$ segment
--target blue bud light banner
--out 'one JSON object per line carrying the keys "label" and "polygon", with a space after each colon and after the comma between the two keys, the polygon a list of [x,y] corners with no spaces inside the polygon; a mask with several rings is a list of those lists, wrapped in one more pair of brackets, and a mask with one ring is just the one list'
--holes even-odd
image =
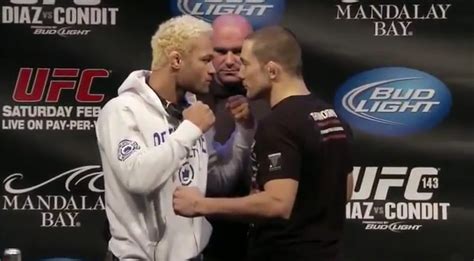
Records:
{"label": "blue bud light banner", "polygon": [[105,211],[103,175],[95,135],[96,120],[103,105],[116,95],[118,87],[132,70],[149,69],[151,62],[150,38],[160,23],[176,15],[189,14],[211,23],[218,15],[237,14],[246,17],[255,29],[277,24],[283,25],[293,31],[302,45],[305,81],[315,94],[334,105],[336,113],[353,128],[355,186],[352,198],[346,205],[346,228],[344,238],[344,261],[387,261],[411,260],[468,261],[474,260],[474,174],[474,122],[472,117],[474,94],[473,2],[469,0],[324,0],[318,1],[248,0],[177,0],[146,2],[99,0],[1,0],[0,5],[0,32],[2,36],[0,56],[0,143],[0,249],[19,248],[25,260],[47,260],[53,258],[67,258],[75,260],[103,260],[107,251],[108,233]]}
{"label": "blue bud light banner", "polygon": [[375,69],[358,74],[347,80],[336,93],[335,100],[335,105],[339,114],[350,123],[353,128],[377,135],[402,136],[431,129],[442,121],[450,111],[452,102],[449,89],[438,79],[426,73],[412,69],[396,67],[389,67]]}

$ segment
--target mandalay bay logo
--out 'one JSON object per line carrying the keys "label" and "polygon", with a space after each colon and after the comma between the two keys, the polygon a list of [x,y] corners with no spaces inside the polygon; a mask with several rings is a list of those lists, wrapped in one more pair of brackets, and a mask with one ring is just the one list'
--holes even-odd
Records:
{"label": "mandalay bay logo", "polygon": [[399,2],[391,3],[379,3],[371,4],[366,2],[375,2],[364,0],[340,0],[341,4],[336,5],[336,12],[335,19],[341,21],[352,21],[365,20],[373,22],[373,35],[380,37],[402,37],[413,36],[415,31],[414,24],[429,23],[432,21],[437,24],[442,20],[448,20],[448,12],[452,5],[444,3],[434,4],[429,4],[422,1],[411,3],[403,3]]}
{"label": "mandalay bay logo", "polygon": [[[35,212],[39,214],[40,220],[37,224],[41,227],[68,228],[81,227],[80,215],[84,213],[94,211],[103,211],[105,207],[103,199],[104,188],[98,185],[102,183],[103,174],[99,166],[93,165],[80,167],[66,171],[36,185],[30,186],[24,184],[29,182],[24,179],[24,175],[20,173],[15,173],[8,176],[3,180],[3,194],[0,201],[2,211],[10,212],[15,211],[17,216],[20,212]],[[55,195],[48,194],[46,195],[41,194],[42,191],[51,191],[53,183],[64,180],[64,190]],[[54,188],[58,188],[57,184]]]}

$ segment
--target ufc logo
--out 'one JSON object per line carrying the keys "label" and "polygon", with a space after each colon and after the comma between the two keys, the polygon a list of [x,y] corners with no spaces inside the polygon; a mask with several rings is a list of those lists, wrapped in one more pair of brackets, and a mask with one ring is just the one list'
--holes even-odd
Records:
{"label": "ufc logo", "polygon": [[[392,187],[401,187],[405,186],[404,197],[408,200],[428,200],[432,198],[433,194],[432,192],[419,192],[418,189],[422,183],[422,179],[428,176],[438,176],[438,169],[431,167],[416,167],[408,171],[408,167],[382,167],[380,171],[378,182],[375,182],[379,167],[366,167],[361,175],[361,167],[354,167],[353,173],[355,184],[360,184],[358,191],[353,191],[352,200],[366,200],[371,196],[374,188],[375,190],[374,200],[386,200],[388,192]],[[405,185],[405,180],[407,181]]]}
{"label": "ufc logo", "polygon": [[100,103],[104,98],[104,94],[93,94],[90,92],[93,81],[96,78],[106,78],[109,76],[109,72],[104,69],[84,69],[80,74],[80,69],[68,68],[56,68],[52,70],[48,68],[38,68],[34,77],[33,78],[33,68],[21,68],[17,79],[13,95],[13,100],[17,102],[38,102],[43,100],[44,93],[47,92],[45,102],[53,103],[59,101],[62,90],[75,90],[75,97],[76,101],[84,103]]}
{"label": "ufc logo", "polygon": [[[9,1],[13,4],[26,5],[34,5],[40,3],[38,2],[42,2],[42,5],[54,5],[56,4],[56,0],[45,0],[41,1],[35,0],[11,0]],[[84,6],[90,6],[99,5],[101,2],[101,0],[73,0],[73,1],[75,5]]]}

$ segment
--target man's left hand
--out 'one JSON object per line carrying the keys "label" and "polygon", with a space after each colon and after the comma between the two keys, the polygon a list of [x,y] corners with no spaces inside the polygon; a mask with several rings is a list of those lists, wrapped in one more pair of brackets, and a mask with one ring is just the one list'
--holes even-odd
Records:
{"label": "man's left hand", "polygon": [[182,187],[177,187],[173,194],[173,207],[176,214],[186,217],[194,217],[199,216],[197,209],[197,205],[199,200],[204,198],[203,194],[199,190],[197,187],[186,187],[180,186]]}

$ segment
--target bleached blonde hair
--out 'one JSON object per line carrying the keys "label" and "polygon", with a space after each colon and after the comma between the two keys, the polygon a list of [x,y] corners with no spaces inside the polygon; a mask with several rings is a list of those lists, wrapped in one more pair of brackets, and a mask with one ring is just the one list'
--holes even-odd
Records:
{"label": "bleached blonde hair", "polygon": [[174,17],[159,25],[158,29],[152,37],[151,41],[152,53],[152,60],[151,69],[153,70],[162,67],[168,60],[168,54],[172,51],[177,51],[184,55],[190,51],[191,45],[189,40],[197,37],[204,33],[212,32],[212,27],[209,23],[189,15],[183,15],[181,16]]}

